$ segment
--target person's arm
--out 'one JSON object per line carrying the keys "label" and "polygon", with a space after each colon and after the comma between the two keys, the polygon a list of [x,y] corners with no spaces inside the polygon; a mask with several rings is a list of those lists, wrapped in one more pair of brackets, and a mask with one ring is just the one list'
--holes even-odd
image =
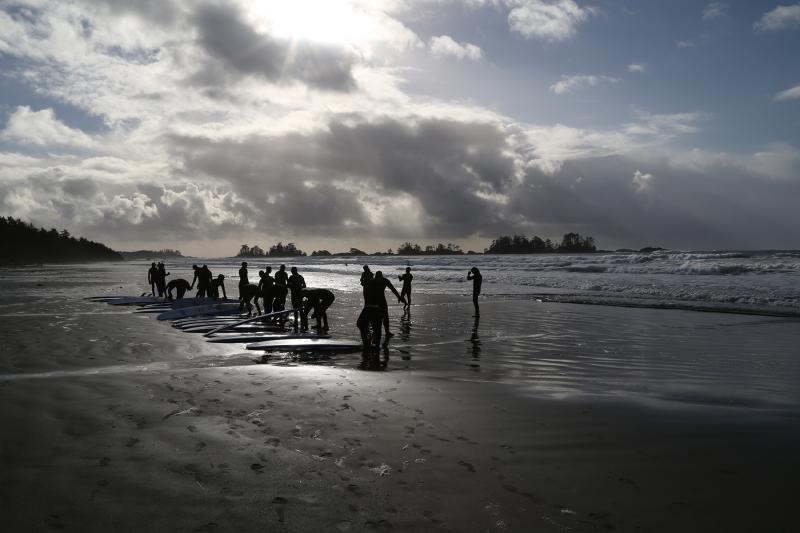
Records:
{"label": "person's arm", "polygon": [[398,299],[398,301],[405,303],[405,298],[399,294],[399,293],[393,285],[387,278],[386,281],[386,285],[394,294]]}
{"label": "person's arm", "polygon": [[224,282],[220,284],[223,293],[223,297],[227,300],[227,297]]}
{"label": "person's arm", "polygon": [[305,282],[304,277],[301,276],[300,279],[300,286],[301,288],[305,288],[307,287]]}
{"label": "person's arm", "polygon": [[473,279],[473,275],[472,271],[469,271],[467,276],[467,280],[471,280]]}
{"label": "person's arm", "polygon": [[167,296],[168,300],[172,301],[173,300],[172,291],[174,287],[170,282],[167,287]]}
{"label": "person's arm", "polygon": [[190,286],[190,289],[188,290],[193,290],[194,285],[198,278],[198,275],[197,270],[195,270],[193,280]]}

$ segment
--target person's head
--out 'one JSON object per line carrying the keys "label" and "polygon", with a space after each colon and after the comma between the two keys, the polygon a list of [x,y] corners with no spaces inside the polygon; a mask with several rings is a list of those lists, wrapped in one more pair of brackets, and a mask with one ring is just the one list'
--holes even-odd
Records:
{"label": "person's head", "polygon": [[195,264],[193,264],[192,267],[195,271],[196,270],[198,269],[198,266]]}
{"label": "person's head", "polygon": [[473,267],[472,266],[471,271],[474,274],[478,274],[480,273],[478,268],[477,267]]}
{"label": "person's head", "polygon": [[292,274],[297,274],[298,270],[297,271],[297,267],[291,267],[291,270]]}
{"label": "person's head", "polygon": [[263,278],[265,276],[265,272],[263,270],[258,272],[259,277]]}
{"label": "person's head", "polygon": [[247,262],[243,262],[241,263],[242,267],[247,267],[248,265],[248,263]]}
{"label": "person's head", "polygon": [[410,273],[411,272],[411,268],[410,267],[406,267],[406,270],[405,268],[406,273]]}
{"label": "person's head", "polygon": [[284,264],[281,264],[279,268],[279,270],[283,272],[286,268]]}
{"label": "person's head", "polygon": [[377,271],[375,274],[375,279],[382,279],[383,277],[382,271]]}
{"label": "person's head", "polygon": [[156,267],[156,263],[154,261],[152,264],[151,262],[151,267]]}
{"label": "person's head", "polygon": [[269,274],[272,270],[273,269],[269,266],[268,265],[265,269],[266,274]]}
{"label": "person's head", "polygon": [[220,273],[217,277],[217,279],[221,281],[225,279],[225,276],[221,274]]}
{"label": "person's head", "polygon": [[363,268],[364,272],[370,272],[370,269],[368,265],[364,265]]}

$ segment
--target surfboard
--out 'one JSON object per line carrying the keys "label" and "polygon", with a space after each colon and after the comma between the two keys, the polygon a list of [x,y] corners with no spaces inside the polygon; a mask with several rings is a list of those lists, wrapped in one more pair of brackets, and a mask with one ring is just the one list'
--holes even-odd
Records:
{"label": "surfboard", "polygon": [[[172,326],[179,329],[184,329],[193,327],[208,326],[212,326],[217,327],[221,325],[234,323],[233,321],[225,320],[208,320],[206,321],[197,321],[182,323],[173,323]],[[226,316],[224,315],[214,315],[217,316]]]}
{"label": "surfboard", "polygon": [[207,305],[200,306],[179,308],[163,312],[157,316],[158,320],[172,320],[179,318],[194,316],[203,316],[230,313],[236,313],[239,309],[239,305],[235,303],[223,303],[219,304]]}
{"label": "surfboard", "polygon": [[261,341],[274,340],[283,340],[313,338],[329,339],[331,335],[321,335],[302,333],[292,334],[272,333],[261,333],[242,335],[237,333],[230,335],[222,334],[218,336],[207,339],[208,342],[215,343],[253,343]]}
{"label": "surfboard", "polygon": [[295,309],[289,309],[247,318],[230,325],[221,326],[214,330],[208,332],[205,336],[209,337],[214,334],[234,327],[252,322],[265,320],[266,318],[277,317],[294,313]]}
{"label": "surfboard", "polygon": [[111,305],[137,305],[151,303],[155,303],[164,302],[163,298],[148,296],[135,297],[131,296],[131,297],[116,298],[105,302]]}
{"label": "surfboard", "polygon": [[341,339],[330,339],[302,338],[300,339],[274,340],[268,340],[247,345],[247,349],[251,350],[274,351],[300,351],[323,352],[354,352],[363,350],[363,345],[360,341]]}
{"label": "surfboard", "polygon": [[[263,332],[267,331],[276,332],[286,331],[286,329],[276,325],[252,324],[245,324],[229,330],[229,331],[241,334],[246,333]],[[202,333],[206,334],[214,330],[219,328],[219,325],[201,325],[182,328],[182,331],[189,333]]]}

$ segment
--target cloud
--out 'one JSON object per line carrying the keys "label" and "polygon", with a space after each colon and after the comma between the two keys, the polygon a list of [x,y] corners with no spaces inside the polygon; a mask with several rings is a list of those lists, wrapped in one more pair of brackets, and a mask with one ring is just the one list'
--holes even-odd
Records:
{"label": "cloud", "polygon": [[356,85],[352,73],[354,58],[345,50],[337,46],[314,43],[302,40],[294,41],[277,39],[266,33],[260,33],[245,21],[237,10],[205,3],[197,8],[193,17],[198,33],[198,41],[201,47],[213,60],[195,79],[207,84],[216,84],[224,81],[224,73],[257,76],[272,82],[299,81],[319,89],[338,91],[352,91]]}
{"label": "cloud", "polygon": [[652,174],[647,173],[643,173],[637,169],[634,173],[632,181],[634,188],[636,193],[643,193],[649,191],[652,186],[652,183],[654,178]]}
{"label": "cloud", "polygon": [[800,3],[792,5],[784,6],[779,6],[763,15],[761,19],[754,24],[754,31],[760,32],[776,31],[800,27]]}
{"label": "cloud", "polygon": [[554,42],[567,40],[574,36],[578,27],[596,13],[592,7],[581,7],[573,0],[504,0],[510,9],[508,19],[511,30],[516,32],[527,38]]}
{"label": "cloud", "polygon": [[571,75],[573,76],[562,75],[561,80],[550,87],[551,91],[558,95],[568,94],[580,89],[608,84],[619,83],[619,79],[603,75]]}
{"label": "cloud", "polygon": [[724,2],[710,2],[703,10],[702,16],[703,20],[708,21],[720,18],[725,17],[730,6]]}
{"label": "cloud", "polygon": [[432,55],[439,57],[454,57],[458,59],[467,59],[478,60],[483,57],[483,53],[480,47],[469,43],[460,43],[446,35],[432,37],[429,44]]}
{"label": "cloud", "polygon": [[695,48],[697,45],[695,41],[691,40],[682,40],[676,42],[676,47],[679,48]]}
{"label": "cloud", "polygon": [[784,101],[796,99],[800,99],[800,85],[798,85],[780,92],[776,94],[773,98],[776,101]]}
{"label": "cloud", "polygon": [[0,134],[0,139],[42,147],[59,148],[67,147],[88,148],[94,144],[91,138],[83,132],[69,127],[57,119],[52,108],[48,108],[37,111],[32,110],[29,106],[19,106],[10,114],[5,128]]}
{"label": "cloud", "polygon": [[647,69],[645,64],[630,64],[627,68],[629,72],[636,73],[645,73]]}

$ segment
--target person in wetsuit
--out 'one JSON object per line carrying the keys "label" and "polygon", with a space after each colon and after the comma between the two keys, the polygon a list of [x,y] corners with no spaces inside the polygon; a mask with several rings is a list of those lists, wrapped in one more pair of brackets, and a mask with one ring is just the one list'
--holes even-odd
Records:
{"label": "person in wetsuit", "polygon": [[[381,338],[381,326],[383,318],[383,309],[378,303],[366,303],[357,320],[356,324],[360,332],[365,351],[370,349],[374,346],[380,346]],[[370,331],[373,333],[370,339]]]}
{"label": "person in wetsuit", "polygon": [[401,296],[406,298],[405,307],[410,307],[411,303],[411,283],[413,279],[413,275],[411,273],[411,267],[406,267],[405,273],[397,278],[404,283],[401,290]]}
{"label": "person in wetsuit", "polygon": [[481,291],[482,281],[482,275],[477,267],[472,267],[467,276],[467,280],[473,280],[473,292],[472,297],[475,310],[475,317],[479,317],[480,315],[478,300]]}
{"label": "person in wetsuit", "polygon": [[281,265],[276,273],[274,277],[274,289],[273,312],[285,310],[286,299],[288,292],[288,274],[285,269],[285,265]]}
{"label": "person in wetsuit", "polygon": [[363,265],[363,271],[360,278],[360,283],[362,287],[362,291],[366,300],[366,291],[367,291],[366,287],[369,282],[373,280],[374,276],[370,269],[368,265]]}
{"label": "person in wetsuit", "polygon": [[405,303],[405,299],[401,296],[393,285],[388,279],[384,278],[381,271],[375,273],[373,279],[366,284],[364,293],[365,305],[376,305],[381,306],[383,323],[386,333],[387,338],[393,336],[389,328],[388,305],[386,301],[384,292],[387,287],[393,292],[400,302]]}
{"label": "person in wetsuit", "polygon": [[310,310],[313,308],[317,323],[316,329],[321,332],[329,330],[327,314],[326,311],[335,300],[335,296],[330,290],[321,288],[307,288],[302,290],[303,299],[305,300],[301,314],[302,328],[304,330],[308,329],[307,317]]}
{"label": "person in wetsuit", "polygon": [[[303,276],[299,274],[296,267],[291,267],[291,274],[288,278],[287,282],[287,286],[291,293],[291,301],[292,309],[302,309],[303,303],[302,290],[307,287]],[[298,326],[298,315],[297,311],[294,315],[295,325],[296,330]]]}
{"label": "person in wetsuit", "polygon": [[150,267],[148,271],[148,283],[151,287],[151,296],[155,296],[156,292],[156,284],[157,272],[156,263],[152,262]]}
{"label": "person in wetsuit", "polygon": [[248,266],[247,262],[242,262],[238,273],[239,275],[239,287],[240,299],[242,294],[242,287],[249,284],[249,279],[247,266]]}
{"label": "person in wetsuit", "polygon": [[264,306],[264,313],[267,314],[271,313],[273,308],[274,290],[274,278],[270,274],[272,270],[270,266],[267,266],[262,276],[262,271],[259,272],[260,279],[259,286],[263,300]]}
{"label": "person in wetsuit", "polygon": [[166,295],[167,299],[171,301],[173,300],[172,291],[176,289],[177,295],[177,299],[182,299],[187,291],[190,290],[190,283],[186,280],[181,278],[177,278],[170,281],[166,286]]}
{"label": "person in wetsuit", "polygon": [[166,288],[166,277],[170,275],[170,273],[166,272],[163,262],[159,262],[156,268],[157,268],[155,281],[159,296],[165,296]]}
{"label": "person in wetsuit", "polygon": [[197,282],[197,292],[194,298],[204,298],[210,296],[210,286],[213,276],[209,268],[204,264],[202,267],[198,268],[194,264],[195,272],[195,276],[192,283],[192,289]]}
{"label": "person in wetsuit", "polygon": [[194,275],[193,278],[192,282],[190,286],[190,290],[194,289],[195,284],[198,284],[198,289],[199,287],[199,282],[202,276],[201,275],[201,268],[199,267],[195,264],[193,264],[192,267]]}
{"label": "person in wetsuit", "polygon": [[209,295],[214,299],[219,299],[219,291],[221,288],[223,295],[224,299],[227,299],[224,283],[225,275],[219,274],[216,279],[212,280],[209,287]]}
{"label": "person in wetsuit", "polygon": [[249,316],[252,312],[251,300],[255,304],[258,314],[261,314],[261,309],[259,305],[258,300],[261,296],[258,285],[251,283],[246,285],[240,286],[240,306],[239,311],[242,312],[246,306],[248,314]]}

